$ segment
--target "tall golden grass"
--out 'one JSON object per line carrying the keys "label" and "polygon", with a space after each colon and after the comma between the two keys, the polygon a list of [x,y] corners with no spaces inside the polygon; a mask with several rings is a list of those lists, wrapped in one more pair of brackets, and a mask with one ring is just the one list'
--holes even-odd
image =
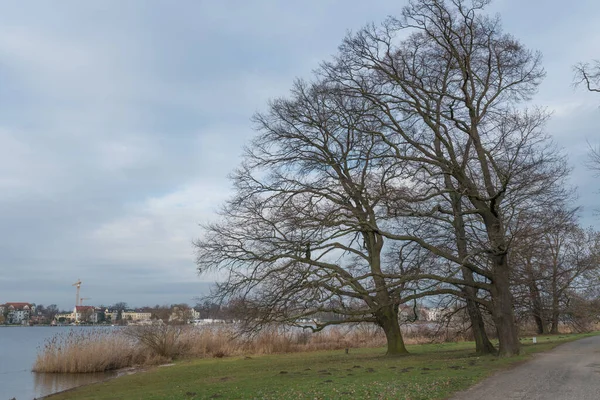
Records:
{"label": "tall golden grass", "polygon": [[[55,336],[41,348],[32,371],[39,372],[66,373],[84,373],[105,371],[140,365],[148,365],[164,363],[177,358],[193,358],[220,357],[312,351],[384,346],[386,342],[384,333],[372,324],[361,324],[346,327],[332,327],[320,332],[313,333],[296,329],[277,327],[268,328],[252,336],[239,335],[235,327],[230,325],[201,327],[156,325],[152,326],[132,326],[121,329],[91,329],[82,331],[74,330]],[[405,343],[410,344],[449,340],[444,334],[423,326],[422,328],[407,330],[405,334]]]}
{"label": "tall golden grass", "polygon": [[346,328],[331,328],[324,331],[313,333],[296,329],[287,329],[279,327],[268,328],[252,336],[238,336],[233,327],[220,327],[216,329],[203,329],[189,330],[181,338],[185,353],[192,357],[217,357],[243,355],[287,353],[323,350],[330,350],[359,347],[377,347],[385,344],[385,336],[377,330],[365,325]]}
{"label": "tall golden grass", "polygon": [[32,370],[38,372],[69,373],[85,373],[105,371],[123,368],[138,362],[138,350],[133,342],[119,334],[113,334],[107,330],[95,330],[76,331],[72,330],[66,333],[56,335],[46,343],[38,354]]}

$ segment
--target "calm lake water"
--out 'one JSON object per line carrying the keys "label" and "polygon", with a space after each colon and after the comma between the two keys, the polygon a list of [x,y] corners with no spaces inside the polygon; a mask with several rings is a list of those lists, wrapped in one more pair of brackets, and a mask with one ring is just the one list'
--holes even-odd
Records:
{"label": "calm lake water", "polygon": [[0,327],[0,400],[8,400],[14,398],[18,400],[30,400],[78,386],[99,381],[114,375],[112,374],[40,374],[31,372],[32,367],[38,351],[43,345],[46,340],[59,333],[67,333],[71,330],[94,329],[89,327]]}

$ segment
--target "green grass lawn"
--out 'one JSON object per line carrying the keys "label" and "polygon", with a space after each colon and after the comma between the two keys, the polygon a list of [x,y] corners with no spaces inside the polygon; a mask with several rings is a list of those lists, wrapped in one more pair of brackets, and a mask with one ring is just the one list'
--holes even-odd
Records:
{"label": "green grass lawn", "polygon": [[488,376],[493,372],[525,360],[533,353],[550,349],[561,343],[591,335],[538,336],[538,345],[531,344],[531,339],[523,339],[523,355],[509,359],[499,359],[492,356],[478,357],[473,354],[474,344],[470,342],[417,345],[408,347],[412,355],[394,358],[384,357],[384,349],[351,349],[348,355],[343,350],[261,356],[190,360],[177,362],[174,366],[153,368],[148,371],[118,378],[110,381],[91,385],[53,396],[50,400],[77,399],[124,399],[209,399],[213,398],[236,399],[443,399],[457,391],[465,389]]}

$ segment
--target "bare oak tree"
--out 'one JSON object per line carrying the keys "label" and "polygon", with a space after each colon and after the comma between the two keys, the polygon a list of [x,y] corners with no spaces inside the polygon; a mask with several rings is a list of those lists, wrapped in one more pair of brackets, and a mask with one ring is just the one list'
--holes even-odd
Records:
{"label": "bare oak tree", "polygon": [[[544,75],[539,54],[526,49],[516,39],[502,32],[498,18],[489,18],[480,12],[490,1],[466,1],[420,0],[411,2],[404,10],[401,18],[391,18],[380,27],[370,26],[346,38],[336,61],[325,65],[324,75],[346,95],[368,99],[378,112],[373,114],[381,120],[382,130],[372,132],[389,146],[395,157],[411,166],[413,176],[434,182],[424,189],[428,203],[436,197],[441,205],[454,197],[464,201],[465,210],[437,208],[426,214],[413,205],[403,214],[422,222],[425,217],[441,220],[449,214],[454,215],[456,237],[463,240],[459,215],[469,215],[475,236],[468,238],[473,244],[470,254],[440,245],[426,232],[379,232],[388,239],[414,241],[438,256],[454,262],[478,275],[477,279],[469,279],[469,273],[464,275],[464,285],[486,290],[492,298],[487,304],[492,313],[498,334],[500,356],[519,354],[519,344],[513,310],[508,255],[511,251],[510,218],[524,208],[536,207],[537,198],[548,190],[553,190],[566,173],[562,157],[553,147],[543,129],[547,116],[543,110],[523,108],[522,104],[534,94]],[[439,187],[440,176],[447,184]]]}
{"label": "bare oak tree", "polygon": [[500,28],[500,20],[481,14],[489,0],[419,0],[410,2],[399,18],[390,18],[381,26],[369,26],[345,39],[335,60],[322,66],[314,83],[297,82],[290,98],[273,101],[267,113],[257,115],[259,135],[249,147],[241,168],[233,176],[235,195],[223,208],[219,222],[205,226],[205,235],[196,242],[198,271],[219,270],[225,279],[217,286],[216,296],[241,299],[247,308],[247,323],[260,325],[274,321],[294,323],[324,312],[333,312],[345,318],[302,325],[317,330],[331,324],[371,320],[383,329],[388,341],[388,354],[406,353],[398,321],[398,305],[422,296],[452,295],[465,299],[481,353],[495,350],[485,335],[481,307],[491,313],[499,340],[499,355],[510,356],[520,353],[511,282],[514,267],[509,257],[513,247],[513,227],[522,213],[546,207],[553,197],[560,195],[562,181],[568,172],[562,154],[555,149],[543,129],[548,116],[544,110],[525,108],[523,104],[534,94],[544,74],[538,53],[531,52]]}
{"label": "bare oak tree", "polygon": [[[403,277],[431,257],[418,246],[408,244],[396,249],[393,262],[385,262],[384,255],[393,248],[379,231],[390,219],[383,205],[392,194],[386,192],[390,182],[398,180],[402,172],[400,163],[387,153],[388,146],[377,136],[366,133],[379,128],[378,121],[368,115],[369,102],[336,94],[325,84],[297,82],[289,100],[280,99],[271,103],[269,112],[255,116],[260,134],[248,148],[242,167],[233,176],[236,193],[223,209],[220,223],[205,226],[205,236],[196,242],[198,271],[219,270],[224,276],[224,281],[218,285],[216,295],[220,297],[242,299],[247,311],[245,318],[247,326],[260,326],[273,322],[283,322],[317,330],[333,324],[369,321],[381,326],[387,338],[387,354],[392,355],[406,353],[398,320],[399,304],[418,295],[413,292],[403,299],[406,283]],[[344,318],[322,321],[313,317],[323,313],[334,313]]]}
{"label": "bare oak tree", "polygon": [[600,268],[600,234],[591,229],[583,229],[578,224],[576,213],[577,209],[558,203],[530,219],[527,229],[517,239],[518,243],[511,255],[516,265],[514,290],[519,292],[519,287],[525,287],[525,294],[517,305],[521,307],[525,304],[530,309],[539,333],[558,333],[560,322],[564,321],[572,299],[584,299],[584,293],[588,293],[600,283],[597,275]]}

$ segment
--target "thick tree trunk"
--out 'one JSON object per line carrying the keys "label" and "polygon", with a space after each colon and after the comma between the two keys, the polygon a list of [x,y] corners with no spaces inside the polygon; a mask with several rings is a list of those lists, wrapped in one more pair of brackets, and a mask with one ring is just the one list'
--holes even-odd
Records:
{"label": "thick tree trunk", "polygon": [[[476,353],[480,355],[491,354],[495,354],[498,352],[489,339],[485,330],[485,325],[481,311],[476,301],[477,292],[475,288],[471,286],[466,286],[462,289],[466,296],[467,308],[468,313],[471,324],[471,328],[473,333],[476,345]],[[473,272],[466,267],[462,267],[462,273],[463,277],[467,283],[473,284],[474,282]]]}
{"label": "thick tree trunk", "polygon": [[540,334],[545,334],[547,333],[546,326],[540,314],[535,312],[535,309],[533,315],[537,328],[537,333]]}
{"label": "thick tree trunk", "polygon": [[381,269],[381,253],[384,241],[382,235],[371,232],[364,232],[363,237],[370,256],[370,263],[371,269],[374,274],[373,278],[377,289],[377,304],[385,304],[373,313],[377,323],[384,331],[387,341],[387,356],[409,354],[404,343],[399,324],[399,308],[398,299],[394,297],[389,291]]}
{"label": "thick tree trunk", "polygon": [[533,280],[529,285],[531,299],[532,301],[532,314],[537,327],[537,334],[543,334],[547,333],[546,325],[544,321],[543,310],[539,289]]}
{"label": "thick tree trunk", "polygon": [[393,304],[388,306],[385,306],[376,313],[377,324],[383,329],[387,340],[387,350],[386,355],[391,356],[406,355],[408,352],[405,346],[399,324],[398,311],[398,304]]}
{"label": "thick tree trunk", "polygon": [[[481,311],[475,299],[477,295],[474,287],[465,286],[463,290],[466,296],[467,309],[476,345],[476,353],[480,355],[489,354],[495,354],[498,352],[489,339],[485,330],[485,325]],[[462,269],[463,277],[468,283],[474,283],[473,272],[464,267]]]}
{"label": "thick tree trunk", "polygon": [[508,261],[508,247],[502,222],[498,211],[491,207],[491,212],[483,214],[485,224],[490,244],[490,255],[489,259],[492,269],[492,290],[490,291],[492,298],[492,313],[495,324],[499,342],[498,356],[502,357],[510,357],[520,354],[520,345],[517,326],[514,315],[514,307],[512,293],[511,294],[510,267]]}
{"label": "thick tree trunk", "polygon": [[498,354],[502,357],[511,357],[520,353],[520,344],[518,336],[518,332],[514,317],[512,293],[510,291],[510,283],[506,264],[501,268],[496,267],[496,273],[494,279],[494,290],[492,291],[493,311],[493,316],[498,336],[499,344],[499,349]]}
{"label": "thick tree trunk", "polygon": [[551,329],[550,334],[558,334],[559,314],[560,316],[559,303],[559,296],[557,278],[558,273],[557,264],[556,259],[553,266],[552,287],[552,304],[551,325]]}
{"label": "thick tree trunk", "polygon": [[467,309],[471,324],[471,327],[476,345],[476,354],[480,355],[491,354],[496,354],[497,350],[496,349],[489,339],[485,330],[485,326],[482,314],[480,309],[475,301],[468,297],[467,298]]}
{"label": "thick tree trunk", "polygon": [[558,334],[559,332],[558,328],[559,322],[559,314],[558,307],[555,309],[553,309],[552,316],[551,324],[551,328],[550,333],[553,334]]}
{"label": "thick tree trunk", "polygon": [[535,316],[534,314],[534,319],[536,323],[537,329],[537,333],[540,334],[544,334],[546,333],[545,324],[544,324],[542,319],[538,316]]}
{"label": "thick tree trunk", "polygon": [[[466,267],[461,267],[463,278],[468,284],[462,289],[466,296],[467,309],[476,345],[476,353],[481,355],[488,354],[495,354],[496,350],[487,335],[483,318],[480,310],[476,301],[477,291],[474,286],[475,280],[472,271]],[[462,209],[461,197],[455,190],[449,176],[445,176],[445,182],[446,188],[451,190],[451,197],[454,216],[453,222],[455,231],[455,239],[457,246],[458,254],[461,259],[467,259],[468,253],[466,239],[466,233]]]}

